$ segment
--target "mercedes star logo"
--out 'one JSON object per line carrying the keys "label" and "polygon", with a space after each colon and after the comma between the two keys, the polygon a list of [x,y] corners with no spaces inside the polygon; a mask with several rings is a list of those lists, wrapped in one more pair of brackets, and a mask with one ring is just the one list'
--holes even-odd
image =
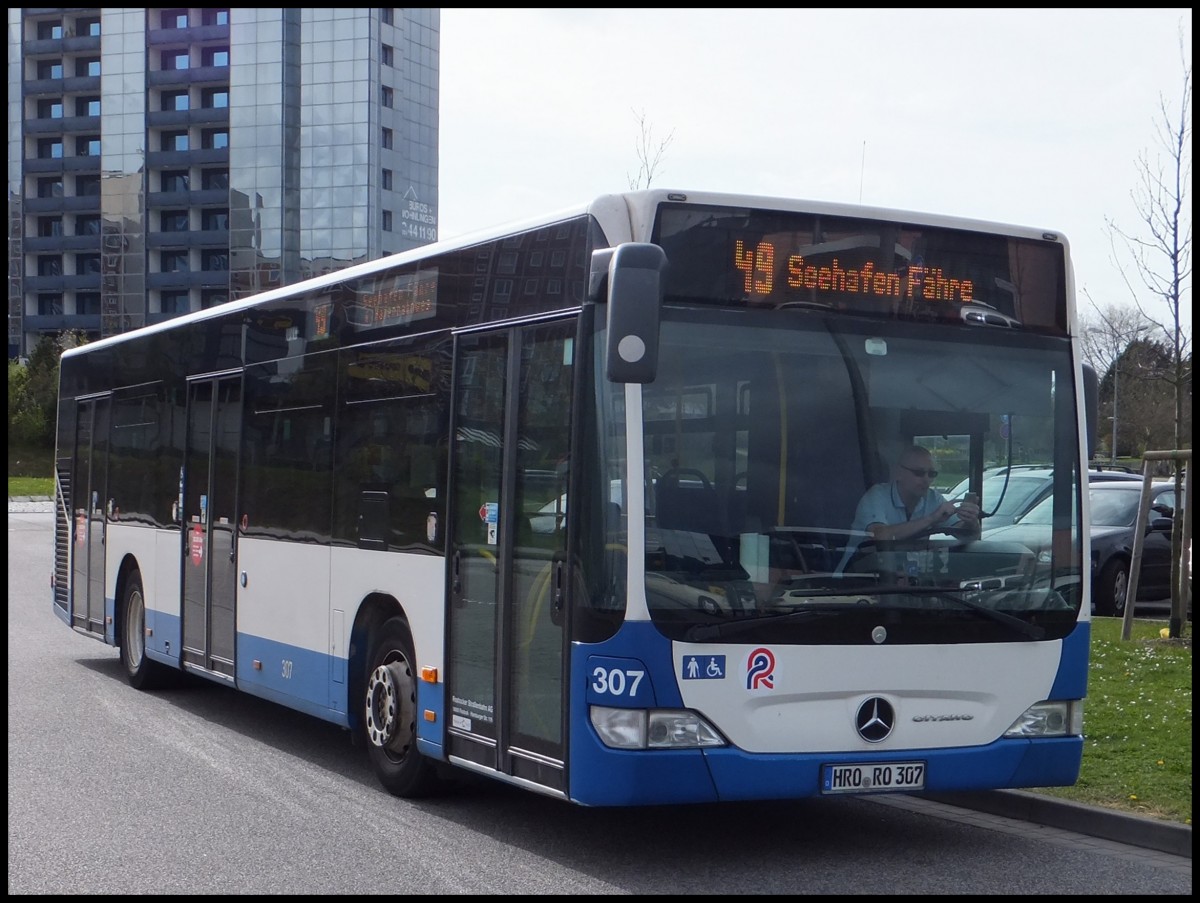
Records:
{"label": "mercedes star logo", "polygon": [[868,742],[875,743],[881,742],[889,736],[895,723],[895,712],[891,704],[886,700],[880,697],[872,697],[865,700],[858,708],[855,719],[856,727],[861,737]]}

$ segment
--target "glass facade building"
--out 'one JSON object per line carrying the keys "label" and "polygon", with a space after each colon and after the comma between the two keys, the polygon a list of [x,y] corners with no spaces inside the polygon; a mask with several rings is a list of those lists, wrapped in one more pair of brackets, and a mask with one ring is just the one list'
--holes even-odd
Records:
{"label": "glass facade building", "polygon": [[434,241],[437,237],[440,10],[436,8],[204,8],[13,8],[8,13],[9,357],[26,356],[42,335],[71,330],[99,338]]}

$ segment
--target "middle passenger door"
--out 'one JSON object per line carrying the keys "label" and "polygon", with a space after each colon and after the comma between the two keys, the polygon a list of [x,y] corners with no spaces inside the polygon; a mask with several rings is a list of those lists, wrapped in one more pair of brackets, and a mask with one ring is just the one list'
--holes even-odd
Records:
{"label": "middle passenger door", "polygon": [[566,584],[566,542],[565,499],[573,387],[575,319],[458,335],[455,348],[454,430],[451,466],[452,487],[447,677],[450,715],[447,749],[456,762],[564,791],[564,702],[565,698],[563,609]]}

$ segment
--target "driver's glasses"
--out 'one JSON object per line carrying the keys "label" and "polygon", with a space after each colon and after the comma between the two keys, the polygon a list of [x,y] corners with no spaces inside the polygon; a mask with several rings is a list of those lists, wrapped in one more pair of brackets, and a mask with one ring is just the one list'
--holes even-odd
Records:
{"label": "driver's glasses", "polygon": [[927,469],[915,468],[904,465],[902,465],[903,468],[918,477],[926,477],[930,479],[935,479],[938,475],[939,471],[935,469]]}

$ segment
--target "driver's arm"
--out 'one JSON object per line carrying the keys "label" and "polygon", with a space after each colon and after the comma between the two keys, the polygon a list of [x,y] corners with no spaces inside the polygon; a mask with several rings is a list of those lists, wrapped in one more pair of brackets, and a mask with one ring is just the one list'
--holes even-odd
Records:
{"label": "driver's arm", "polygon": [[877,523],[870,524],[867,529],[875,541],[900,541],[913,538],[930,532],[945,519],[935,511],[933,514],[892,525]]}
{"label": "driver's arm", "polygon": [[901,541],[947,529],[953,529],[967,535],[979,537],[980,525],[978,514],[979,510],[974,501],[965,501],[960,504],[942,499],[940,503],[930,514],[898,524],[871,523],[867,529],[876,541]]}

